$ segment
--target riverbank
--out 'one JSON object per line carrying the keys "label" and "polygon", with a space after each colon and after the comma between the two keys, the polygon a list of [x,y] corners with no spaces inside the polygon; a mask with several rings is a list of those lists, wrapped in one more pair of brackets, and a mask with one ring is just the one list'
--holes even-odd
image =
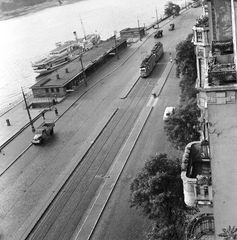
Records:
{"label": "riverbank", "polygon": [[7,20],[13,18],[15,18],[21,16],[27,15],[27,14],[36,12],[41,11],[47,8],[55,7],[59,7],[67,4],[71,4],[79,2],[84,0],[71,0],[63,1],[63,3],[61,6],[58,1],[54,0],[55,1],[50,1],[40,4],[28,7],[25,7],[17,9],[12,11],[6,12],[1,13],[0,16],[0,21]]}

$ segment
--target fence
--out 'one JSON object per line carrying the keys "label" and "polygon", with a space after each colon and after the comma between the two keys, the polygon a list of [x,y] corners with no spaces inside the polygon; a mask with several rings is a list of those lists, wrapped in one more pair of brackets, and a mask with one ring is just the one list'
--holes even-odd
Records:
{"label": "fence", "polygon": [[[24,102],[23,96],[21,97],[20,97],[14,101],[4,108],[0,110],[0,117],[7,113],[9,111],[16,106],[21,103]],[[32,93],[33,92],[29,92],[25,93],[26,100],[27,98],[28,100],[28,98],[33,96]]]}

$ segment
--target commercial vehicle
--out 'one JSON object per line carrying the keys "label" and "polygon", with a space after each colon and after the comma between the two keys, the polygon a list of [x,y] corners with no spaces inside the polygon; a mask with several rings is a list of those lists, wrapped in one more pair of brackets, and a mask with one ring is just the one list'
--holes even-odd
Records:
{"label": "commercial vehicle", "polygon": [[163,44],[160,42],[159,42],[155,44],[155,45],[152,49],[150,54],[143,60],[140,66],[140,76],[146,78],[144,77],[148,77],[154,68],[156,64],[157,61],[159,60],[163,53]]}
{"label": "commercial vehicle", "polygon": [[175,111],[175,107],[166,107],[163,117],[163,119],[164,121],[168,119],[174,112]]}
{"label": "commercial vehicle", "polygon": [[54,134],[54,128],[55,124],[54,122],[50,122],[48,123],[44,122],[36,129],[35,134],[31,142],[34,144],[42,144],[44,140],[48,138],[49,136]]}

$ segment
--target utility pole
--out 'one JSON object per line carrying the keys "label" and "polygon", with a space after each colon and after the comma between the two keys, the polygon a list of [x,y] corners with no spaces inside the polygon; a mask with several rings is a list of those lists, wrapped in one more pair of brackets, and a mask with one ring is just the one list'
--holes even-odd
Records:
{"label": "utility pole", "polygon": [[140,41],[142,41],[140,29],[139,19],[137,17],[138,27],[139,33]]}
{"label": "utility pole", "polygon": [[30,112],[28,107],[24,92],[23,91],[22,87],[21,87],[24,100],[26,108],[30,122],[30,124],[32,128],[32,132],[35,132],[35,130],[32,119],[31,118]]}
{"label": "utility pole", "polygon": [[157,24],[158,29],[159,28],[159,24],[158,19],[157,8],[156,10],[156,14]]}
{"label": "utility pole", "polygon": [[117,31],[115,29],[114,34],[115,44],[115,48],[117,59],[118,61],[119,59],[119,55],[117,47],[117,42],[116,35]]}
{"label": "utility pole", "polygon": [[82,53],[79,57],[79,59],[81,63],[81,69],[82,67],[84,81],[85,87],[87,87],[87,81],[85,71],[83,64],[82,58],[83,54]]}

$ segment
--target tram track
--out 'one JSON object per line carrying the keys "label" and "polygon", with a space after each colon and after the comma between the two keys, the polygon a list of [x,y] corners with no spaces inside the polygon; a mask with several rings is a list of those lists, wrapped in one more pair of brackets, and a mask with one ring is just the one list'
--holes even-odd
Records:
{"label": "tram track", "polygon": [[[92,145],[88,152],[84,157],[73,173],[68,179],[60,191],[40,219],[30,234],[26,239],[69,239],[75,230],[76,227],[83,217],[85,209],[87,209],[89,205],[88,199],[92,199],[94,195],[104,180],[104,176],[110,167],[124,142],[127,137],[146,102],[152,87],[147,80],[143,82],[140,90],[135,89],[136,95],[133,99],[127,99],[108,123],[100,135]],[[71,229],[73,225],[75,229]],[[75,199],[77,200],[75,204]]]}

